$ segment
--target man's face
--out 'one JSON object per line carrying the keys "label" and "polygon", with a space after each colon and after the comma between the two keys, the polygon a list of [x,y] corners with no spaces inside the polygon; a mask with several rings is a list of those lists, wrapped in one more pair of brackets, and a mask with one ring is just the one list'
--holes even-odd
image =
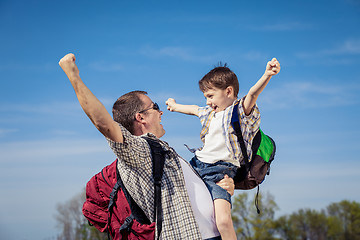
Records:
{"label": "man's face", "polygon": [[158,138],[162,137],[165,133],[165,131],[162,124],[161,123],[161,117],[163,113],[161,110],[155,110],[151,108],[155,105],[154,104],[149,97],[145,95],[141,95],[140,98],[143,102],[144,104],[144,108],[145,112],[141,113],[143,118],[145,122],[146,133],[150,133],[154,134]]}
{"label": "man's face", "polygon": [[204,95],[206,99],[206,104],[208,105],[216,111],[214,112],[219,112],[224,110],[233,103],[233,102],[236,98],[233,95],[233,93],[229,88],[225,89],[221,89],[214,87],[210,89],[209,89],[204,92]]}

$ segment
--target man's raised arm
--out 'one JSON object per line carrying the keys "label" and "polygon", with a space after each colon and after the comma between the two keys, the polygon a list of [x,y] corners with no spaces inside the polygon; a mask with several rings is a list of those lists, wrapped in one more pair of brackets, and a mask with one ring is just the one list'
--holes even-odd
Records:
{"label": "man's raised arm", "polygon": [[83,82],[80,77],[78,68],[75,62],[75,58],[74,54],[69,53],[60,60],[59,64],[69,79],[74,89],[77,96],[79,102],[84,111],[90,119],[94,125],[104,136],[109,138],[114,141],[119,142],[123,142],[123,137],[120,126],[113,120],[111,116],[103,105],[95,96],[86,86]]}

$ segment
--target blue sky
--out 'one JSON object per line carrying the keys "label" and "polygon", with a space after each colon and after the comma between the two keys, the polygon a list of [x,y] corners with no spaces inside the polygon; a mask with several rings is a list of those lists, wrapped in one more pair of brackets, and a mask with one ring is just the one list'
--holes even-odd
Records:
{"label": "blue sky", "polygon": [[[71,85],[58,65],[60,58],[71,51],[76,55],[81,77],[88,86],[110,111],[113,102],[121,95],[132,90],[147,90],[151,98],[164,110],[167,97],[174,97],[179,103],[205,105],[204,98],[197,85],[197,81],[220,61],[227,63],[238,76],[240,84],[240,95],[244,95],[262,74],[267,61],[276,56],[282,65],[281,73],[273,78],[258,100],[262,116],[262,129],[276,140],[278,152],[270,175],[262,185],[261,191],[273,194],[280,209],[277,214],[287,214],[302,208],[320,209],[331,203],[346,199],[360,202],[360,160],[357,154],[360,148],[359,134],[360,94],[359,68],[360,64],[360,4],[359,0],[297,1],[49,1],[42,0],[36,1],[0,0],[0,7],[0,190],[0,239],[54,239],[57,233],[54,217],[56,204],[65,202],[83,190],[87,181],[104,166],[116,159],[104,139],[92,125],[80,108]],[[183,143],[199,147],[200,122],[195,118],[165,111],[162,122],[167,132],[163,138],[188,160],[192,155],[183,147]]]}

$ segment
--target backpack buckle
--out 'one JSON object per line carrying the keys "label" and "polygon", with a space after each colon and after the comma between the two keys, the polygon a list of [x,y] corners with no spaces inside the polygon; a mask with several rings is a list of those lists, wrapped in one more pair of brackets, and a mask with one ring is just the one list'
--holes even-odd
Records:
{"label": "backpack buckle", "polygon": [[134,217],[132,214],[126,218],[124,222],[121,226],[119,230],[119,231],[126,230],[129,232],[134,219]]}

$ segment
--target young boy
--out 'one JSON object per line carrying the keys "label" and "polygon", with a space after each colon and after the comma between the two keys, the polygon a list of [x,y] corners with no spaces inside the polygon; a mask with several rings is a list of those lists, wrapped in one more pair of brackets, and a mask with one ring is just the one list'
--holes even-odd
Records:
{"label": "young boy", "polygon": [[234,131],[230,123],[234,106],[239,108],[239,114],[240,124],[247,150],[250,160],[252,155],[251,148],[252,140],[259,129],[260,121],[260,113],[256,104],[256,100],[268,83],[272,76],[276,75],[280,70],[280,65],[276,58],[274,58],[267,63],[266,69],[264,74],[250,90],[246,96],[239,100],[237,98],[239,87],[238,79],[234,73],[227,67],[216,67],[204,76],[199,82],[199,86],[206,99],[207,107],[199,107],[195,105],[187,105],[177,104],[175,100],[170,97],[166,102],[168,110],[191,115],[199,116],[202,126],[200,137],[204,143],[203,147],[194,151],[196,156],[189,162],[203,179],[208,187],[214,201],[216,224],[223,240],[230,239],[236,239],[236,235],[233,227],[231,216],[231,196],[216,185],[216,182],[222,179],[226,175],[232,178],[234,177],[242,159],[242,153]]}

